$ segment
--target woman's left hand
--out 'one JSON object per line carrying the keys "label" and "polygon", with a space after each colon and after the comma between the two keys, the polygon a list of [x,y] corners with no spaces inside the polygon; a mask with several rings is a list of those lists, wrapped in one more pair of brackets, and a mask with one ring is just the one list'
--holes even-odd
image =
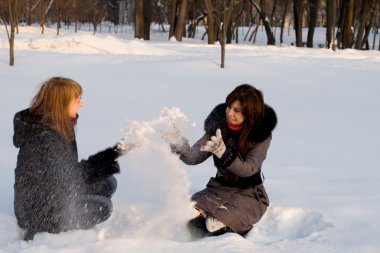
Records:
{"label": "woman's left hand", "polygon": [[220,159],[223,155],[225,153],[226,147],[223,140],[220,129],[217,129],[216,131],[216,135],[211,137],[211,140],[206,142],[207,143],[203,146],[202,146],[200,150],[210,152],[217,156]]}

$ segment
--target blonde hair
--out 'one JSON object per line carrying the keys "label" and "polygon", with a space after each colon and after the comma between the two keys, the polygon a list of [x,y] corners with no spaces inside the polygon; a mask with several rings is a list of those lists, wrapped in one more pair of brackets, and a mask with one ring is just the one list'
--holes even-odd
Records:
{"label": "blonde hair", "polygon": [[41,86],[37,94],[33,99],[29,111],[33,114],[41,118],[42,122],[48,124],[66,140],[74,139],[74,122],[69,113],[69,107],[71,102],[75,99],[79,98],[82,94],[82,87],[75,81],[71,79],[62,77],[53,77],[44,82]]}

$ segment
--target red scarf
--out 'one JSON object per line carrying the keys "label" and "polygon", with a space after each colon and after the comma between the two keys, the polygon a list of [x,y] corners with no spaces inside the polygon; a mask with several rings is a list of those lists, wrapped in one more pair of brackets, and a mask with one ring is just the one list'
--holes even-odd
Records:
{"label": "red scarf", "polygon": [[234,131],[239,131],[243,128],[243,124],[237,124],[229,123],[227,120],[227,124],[230,129]]}

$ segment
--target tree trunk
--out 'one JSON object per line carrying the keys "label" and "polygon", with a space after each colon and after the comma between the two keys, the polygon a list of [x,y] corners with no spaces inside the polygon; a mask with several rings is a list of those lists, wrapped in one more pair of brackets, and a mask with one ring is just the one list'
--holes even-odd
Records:
{"label": "tree trunk", "polygon": [[143,9],[144,1],[142,0],[137,0],[139,1],[135,1],[135,38],[142,39],[144,38],[144,7]]}
{"label": "tree trunk", "polygon": [[359,26],[355,42],[355,49],[362,49],[362,44],[363,40],[362,40],[366,25],[368,17],[369,11],[369,0],[365,0],[367,1],[363,1],[362,4],[359,16]]}
{"label": "tree trunk", "polygon": [[188,0],[181,0],[180,3],[179,9],[179,13],[176,24],[175,28],[174,35],[177,41],[182,41],[182,38],[184,35],[185,30],[186,32],[185,25],[187,14],[187,8]]}
{"label": "tree trunk", "polygon": [[313,40],[315,28],[317,21],[318,15],[318,11],[319,5],[318,7],[319,0],[310,0],[309,15],[309,26],[307,40],[307,47],[309,48],[313,48]]}
{"label": "tree trunk", "polygon": [[376,28],[378,27],[374,28],[374,33],[373,40],[372,49],[374,50],[375,49],[376,37],[378,33],[378,28]]}
{"label": "tree trunk", "polygon": [[[225,50],[226,38],[227,30],[229,26],[229,22],[230,22],[234,6],[236,2],[236,0],[224,0],[223,20],[223,22],[220,41],[221,49],[221,68],[224,68],[225,64]],[[229,1],[229,4],[226,3]]]}
{"label": "tree trunk", "polygon": [[60,8],[59,4],[61,4],[61,3],[57,1],[55,2],[56,8],[56,22],[57,34],[58,36],[60,31],[61,17]]}
{"label": "tree trunk", "polygon": [[285,0],[284,5],[284,11],[282,16],[281,25],[280,40],[280,44],[284,43],[283,42],[283,35],[284,29],[286,18],[288,8],[289,0]]}
{"label": "tree trunk", "polygon": [[9,62],[10,66],[14,66],[15,62],[14,51],[14,44],[16,32],[16,28],[19,21],[20,9],[20,4],[19,0],[9,0],[8,3],[9,16],[10,34],[9,34],[7,29],[9,44],[9,56],[10,60]]}
{"label": "tree trunk", "polygon": [[[242,16],[244,11],[246,8],[246,0],[244,0],[242,6],[241,10],[237,14],[235,19],[235,23],[232,27],[232,22],[230,22],[230,26],[231,28],[229,30],[231,34],[231,36],[230,37],[227,33],[227,43],[232,43],[233,35],[233,31],[235,31],[235,39],[237,45],[239,42],[239,26],[241,23]],[[251,29],[251,26],[250,27]]]}
{"label": "tree trunk", "polygon": [[45,0],[41,0],[40,3],[40,22],[41,30],[41,34],[44,34],[45,22]]}
{"label": "tree trunk", "polygon": [[97,31],[97,23],[96,22],[92,22],[93,28],[93,35],[95,35]]}
{"label": "tree trunk", "polygon": [[75,20],[75,33],[77,33],[78,28],[78,24],[79,20],[78,19],[78,15],[76,15]]}
{"label": "tree trunk", "polygon": [[294,18],[294,25],[296,40],[296,46],[298,47],[302,47],[302,34],[303,16],[304,9],[303,6],[303,0],[293,0]]}
{"label": "tree trunk", "polygon": [[144,25],[143,36],[144,40],[150,40],[150,33],[151,15],[151,9],[152,9],[150,0],[143,0],[143,19]]}
{"label": "tree trunk", "polygon": [[340,42],[338,46],[343,49],[347,48],[351,48],[353,43],[353,36],[354,14],[354,0],[344,0],[342,4],[339,32],[340,32]]}
{"label": "tree trunk", "polygon": [[10,29],[11,31],[9,40],[10,52],[10,66],[14,66],[15,62],[14,53],[14,49],[15,33],[15,29],[14,25],[11,25],[11,29]]}
{"label": "tree trunk", "polygon": [[214,44],[217,39],[215,29],[215,22],[213,14],[213,7],[211,1],[212,0],[204,0],[207,11],[207,28],[208,40],[208,44]]}
{"label": "tree trunk", "polygon": [[[364,36],[362,40],[362,46],[365,42],[366,46],[366,50],[369,50],[369,43],[368,39],[371,29],[371,28],[375,28],[374,25],[375,17],[377,13],[376,12],[376,7],[379,1],[380,0],[375,0],[377,1],[373,1],[370,7],[369,15],[370,15],[369,21],[365,28],[365,32]],[[375,34],[374,35],[375,37]]]}
{"label": "tree trunk", "polygon": [[178,2],[180,0],[171,0],[170,4],[169,15],[168,19],[169,19],[170,30],[169,31],[169,40],[174,34],[174,33],[176,25],[176,18],[177,14]]}
{"label": "tree trunk", "polygon": [[276,9],[277,5],[277,0],[273,0],[272,11],[270,20],[271,24],[272,27],[276,27],[275,16]]}
{"label": "tree trunk", "polygon": [[231,44],[232,42],[233,33],[233,29],[231,19],[228,24],[228,27],[226,27],[226,44]]}
{"label": "tree trunk", "polygon": [[27,6],[26,7],[27,16],[26,21],[27,21],[27,25],[30,26],[32,25],[32,9],[31,5],[30,0],[26,2]]}
{"label": "tree trunk", "polygon": [[326,7],[327,18],[326,31],[326,48],[330,48],[335,51],[335,37],[334,39],[335,33],[335,26],[336,2],[335,0],[327,0]]}
{"label": "tree trunk", "polygon": [[265,12],[254,0],[250,0],[252,5],[253,5],[259,14],[265,28],[266,33],[267,37],[267,45],[275,45],[275,39],[270,22],[267,17]]}

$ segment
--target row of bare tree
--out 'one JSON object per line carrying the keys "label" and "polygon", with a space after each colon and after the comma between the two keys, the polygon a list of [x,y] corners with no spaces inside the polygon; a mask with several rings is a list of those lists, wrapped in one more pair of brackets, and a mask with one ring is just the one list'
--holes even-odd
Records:
{"label": "row of bare tree", "polygon": [[[284,27],[294,26],[295,32],[295,45],[299,47],[305,46],[313,47],[314,32],[316,27],[326,27],[326,48],[331,46],[341,48],[370,49],[368,38],[371,29],[377,32],[380,24],[380,0],[239,0],[223,0],[219,1],[207,0],[167,0],[170,4],[169,13],[169,22],[171,29],[168,37],[174,36],[179,42],[183,36],[193,37],[195,27],[200,24],[205,25],[208,38],[208,43],[212,44],[221,39],[225,31],[227,43],[239,40],[237,28],[243,26],[255,27],[249,38],[254,37],[260,24],[264,26],[266,32],[268,45],[276,45],[273,29],[280,28],[280,43],[283,43]],[[307,42],[302,41],[302,31],[304,27],[308,27]],[[148,12],[139,12],[139,15],[149,17]],[[186,33],[183,24],[188,24]],[[140,38],[139,33],[135,36]]]}
{"label": "row of bare tree", "polygon": [[[20,22],[24,22],[28,25],[39,23],[43,34],[45,25],[53,23],[57,25],[57,35],[62,24],[75,25],[75,31],[81,23],[92,23],[94,35],[101,21],[109,21],[116,25],[131,21],[134,25],[135,37],[149,40],[151,23],[157,23],[165,32],[164,24],[170,24],[169,38],[174,36],[177,41],[182,41],[183,37],[194,38],[196,27],[201,25],[206,28],[202,39],[207,36],[208,43],[213,44],[218,41],[221,45],[223,58],[225,44],[234,41],[239,44],[238,26],[250,27],[243,39],[255,42],[258,27],[262,25],[265,29],[268,45],[275,45],[276,41],[273,29],[280,29],[280,43],[283,43],[284,28],[293,27],[295,31],[295,45],[299,47],[305,46],[312,47],[315,27],[326,27],[326,40],[325,47],[330,48],[341,48],[370,49],[370,43],[368,37],[371,31],[378,32],[380,0],[77,0],[0,0],[0,21],[7,29],[11,55],[10,64],[14,64],[13,48],[15,36]],[[302,31],[304,27],[308,28],[307,41],[303,41]]]}

